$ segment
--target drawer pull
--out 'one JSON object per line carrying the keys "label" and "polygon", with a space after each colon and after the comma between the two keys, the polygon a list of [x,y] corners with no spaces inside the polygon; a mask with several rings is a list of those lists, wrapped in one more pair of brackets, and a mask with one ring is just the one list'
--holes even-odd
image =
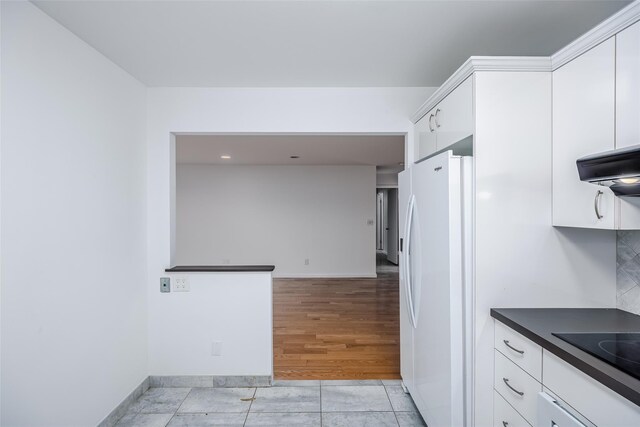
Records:
{"label": "drawer pull", "polygon": [[503,427],[507,427],[508,426],[508,422],[504,421],[502,421]]}
{"label": "drawer pull", "polygon": [[521,396],[525,395],[524,394],[524,392],[519,391],[511,386],[509,383],[509,381],[507,378],[503,378],[503,382],[504,382],[506,386],[514,392]]}
{"label": "drawer pull", "polygon": [[520,354],[524,354],[524,350],[520,350],[510,345],[508,340],[503,340],[504,344],[509,348],[514,351]]}

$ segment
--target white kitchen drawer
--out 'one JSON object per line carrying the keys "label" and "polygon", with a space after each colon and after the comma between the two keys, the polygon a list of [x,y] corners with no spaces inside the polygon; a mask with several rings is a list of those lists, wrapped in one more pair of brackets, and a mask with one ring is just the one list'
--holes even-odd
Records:
{"label": "white kitchen drawer", "polygon": [[530,340],[498,321],[495,321],[495,348],[540,382],[542,381],[542,347]]}
{"label": "white kitchen drawer", "polygon": [[532,427],[515,409],[513,409],[501,395],[494,391],[494,427]]}
{"label": "white kitchen drawer", "polygon": [[543,351],[543,378],[544,386],[573,408],[599,427],[623,427],[640,426],[640,407],[610,389],[549,352]]}
{"label": "white kitchen drawer", "polygon": [[542,391],[542,385],[531,376],[499,352],[495,350],[494,388],[518,413],[524,417],[526,421],[533,425],[536,418],[537,404],[537,396],[538,392]]}

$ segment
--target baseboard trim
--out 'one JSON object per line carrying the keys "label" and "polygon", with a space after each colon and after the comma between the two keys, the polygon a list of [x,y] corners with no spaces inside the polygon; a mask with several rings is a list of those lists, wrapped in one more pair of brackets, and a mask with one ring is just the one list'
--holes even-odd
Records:
{"label": "baseboard trim", "polygon": [[309,278],[323,278],[327,279],[338,278],[377,278],[377,274],[287,274],[280,276],[274,276],[273,279],[286,279]]}
{"label": "baseboard trim", "polygon": [[185,376],[180,375],[176,376],[149,376],[150,387],[163,387],[167,388],[174,387],[214,387],[218,388],[233,387],[267,387],[271,385],[272,381],[272,377],[268,375],[266,376],[211,376],[191,375]]}
{"label": "baseboard trim", "polygon": [[148,376],[114,409],[98,424],[98,427],[114,427],[120,419],[124,416],[130,406],[143,394],[150,388],[150,379]]}

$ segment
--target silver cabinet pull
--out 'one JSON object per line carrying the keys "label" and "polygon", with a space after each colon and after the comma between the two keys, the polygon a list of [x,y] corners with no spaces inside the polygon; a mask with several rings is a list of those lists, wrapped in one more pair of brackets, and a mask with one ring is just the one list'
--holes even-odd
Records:
{"label": "silver cabinet pull", "polygon": [[524,350],[520,350],[510,345],[508,340],[503,340],[504,344],[509,348],[514,351],[520,354],[524,354]]}
{"label": "silver cabinet pull", "polygon": [[502,421],[503,427],[507,427],[508,426],[508,422],[504,421]]}
{"label": "silver cabinet pull", "polygon": [[524,392],[519,391],[511,386],[508,379],[503,377],[503,381],[507,386],[510,389],[514,392],[521,396],[525,395],[524,394]]}
{"label": "silver cabinet pull", "polygon": [[430,132],[434,132],[435,130],[432,125],[432,119],[434,118],[434,114],[431,114],[428,121],[429,128]]}
{"label": "silver cabinet pull", "polygon": [[604,215],[601,215],[599,207],[600,207],[600,203],[601,197],[604,193],[600,190],[598,190],[595,197],[594,202],[594,208],[597,219],[602,219]]}
{"label": "silver cabinet pull", "polygon": [[437,109],[434,116],[436,127],[436,128],[440,128],[441,126],[438,121],[438,115],[441,110],[439,109]]}

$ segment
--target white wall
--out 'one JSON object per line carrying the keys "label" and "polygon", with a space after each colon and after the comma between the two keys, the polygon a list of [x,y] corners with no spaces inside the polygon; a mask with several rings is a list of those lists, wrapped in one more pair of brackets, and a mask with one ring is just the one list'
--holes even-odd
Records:
{"label": "white wall", "polygon": [[[150,330],[150,343],[149,352],[155,356],[150,360],[149,375],[251,375],[272,376],[272,299],[271,272],[253,273],[176,273],[164,275],[172,278],[172,287],[176,277],[186,277],[190,285],[190,292],[176,292],[161,294],[154,307],[164,315],[157,317],[158,325]],[[212,356],[213,341],[222,343],[221,356]]]}
{"label": "white wall", "polygon": [[176,265],[255,264],[275,265],[274,277],[375,277],[375,226],[366,222],[375,219],[375,166],[250,166],[177,164]]}
{"label": "white wall", "polygon": [[[171,265],[172,205],[172,167],[174,163],[175,143],[170,134],[185,132],[241,133],[408,133],[409,148],[404,151],[409,155],[413,154],[412,124],[409,118],[421,103],[433,92],[434,88],[149,88],[148,93],[147,139],[148,143],[148,242],[149,360],[150,370],[155,376],[178,371],[184,364],[179,358],[162,364],[161,357],[154,349],[170,346],[172,341],[164,335],[161,327],[166,301],[180,297],[175,293],[163,296],[159,291],[158,278],[165,275],[164,269]],[[230,326],[215,322],[213,313],[208,313],[203,320],[209,322],[211,334],[217,334]],[[195,346],[202,345],[200,336],[184,329],[185,340]],[[229,298],[225,300],[230,307],[240,308],[244,302]],[[221,375],[234,375],[233,370],[216,371]],[[238,286],[242,286],[242,275],[238,275]],[[241,336],[235,335],[229,339],[243,340]],[[179,316],[182,312],[178,309],[173,315]]]}
{"label": "white wall", "polygon": [[501,72],[479,72],[475,74],[476,124],[474,150],[476,211],[475,216],[476,319],[475,338],[476,351],[475,398],[476,426],[492,426],[494,329],[490,309],[494,307],[616,307],[616,273],[615,232],[552,227],[551,142],[551,73]]}
{"label": "white wall", "polygon": [[145,168],[145,87],[28,2],[2,2],[2,64],[1,243],[2,425],[11,426],[95,426],[147,376],[145,265]]}

